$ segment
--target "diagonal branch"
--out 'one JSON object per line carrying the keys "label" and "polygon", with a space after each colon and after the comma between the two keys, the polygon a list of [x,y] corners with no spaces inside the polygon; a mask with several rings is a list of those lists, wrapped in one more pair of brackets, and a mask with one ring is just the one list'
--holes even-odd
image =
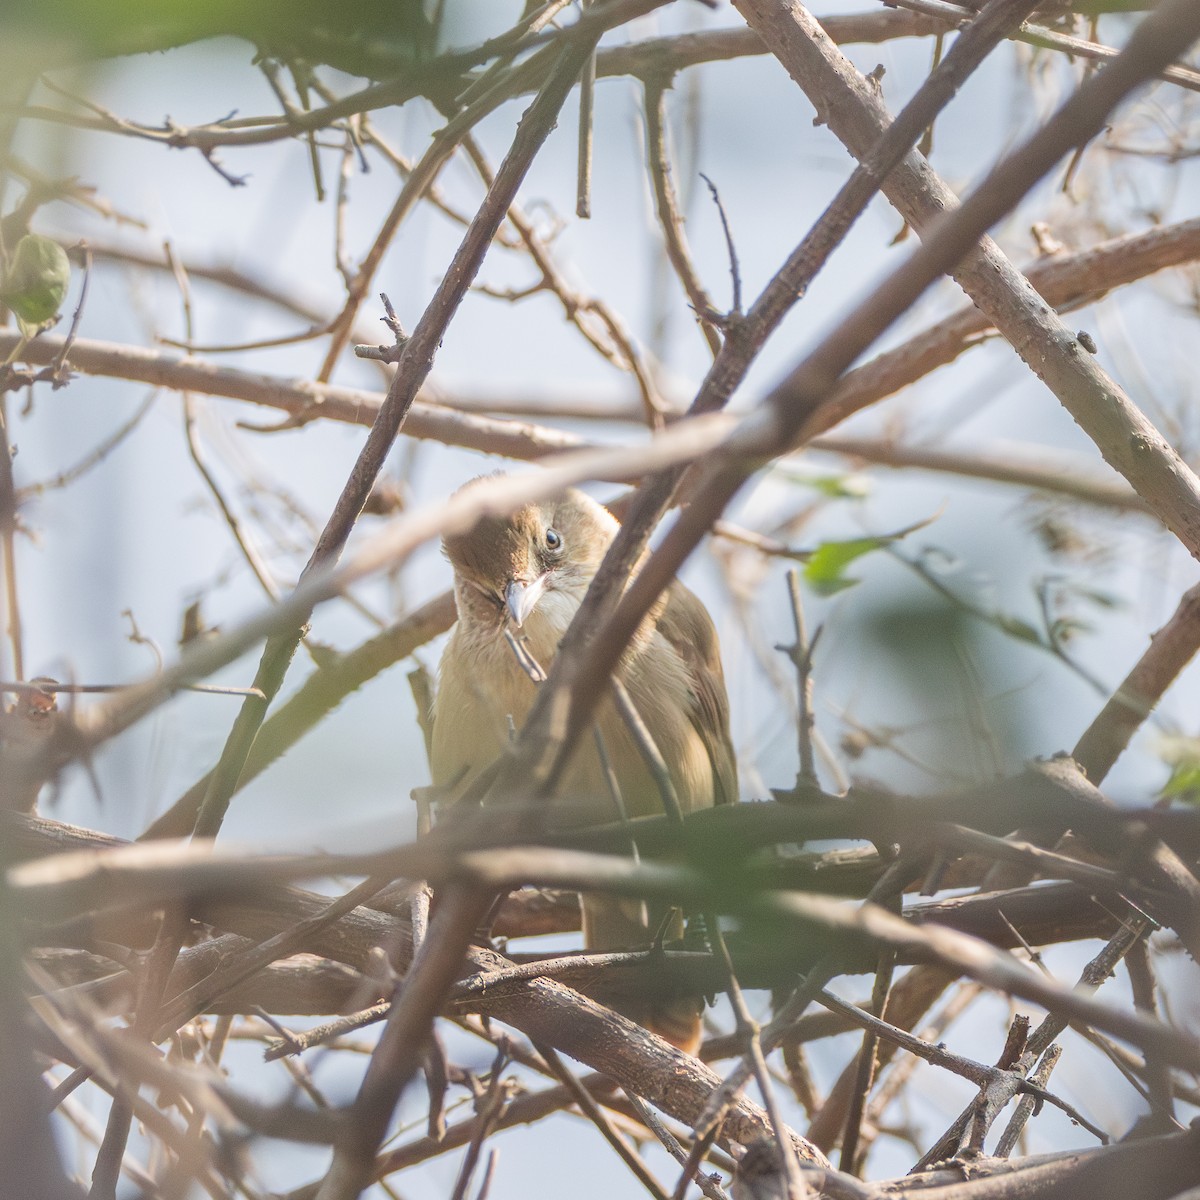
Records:
{"label": "diagonal branch", "polygon": [[[779,449],[801,443],[826,428],[821,407],[843,372],[943,273],[951,271],[1095,441],[1111,464],[1122,473],[1193,555],[1200,556],[1200,481],[984,234],[1024,196],[1068,151],[1099,133],[1113,108],[1200,36],[1200,9],[1188,0],[1167,0],[1139,25],[1119,58],[1088,79],[1040,131],[996,166],[962,206],[922,158],[913,154],[884,181],[884,189],[908,221],[928,236],[921,248],[867,297],[769,395],[753,421],[773,428]],[[888,126],[887,112],[871,84],[844,58],[804,8],[793,0],[741,0],[741,9],[815,102],[833,130],[864,158]],[[760,461],[718,461],[696,482],[695,497],[621,598],[612,616],[591,642],[577,678],[589,681],[608,676],[642,619]],[[596,689],[573,688],[568,735],[561,743],[570,747],[592,717]]]}
{"label": "diagonal branch", "polygon": [[[881,185],[978,64],[1033,5],[1029,0],[993,0],[926,80],[894,125],[886,131],[744,317],[727,322],[725,340],[688,413],[707,413],[723,407],[770,336],[844,239]],[[645,483],[563,640],[546,685],[541,688],[500,786],[525,785],[531,772],[543,789],[553,788],[575,743],[589,723],[600,689],[597,682],[608,678],[643,617],[669,580],[665,576],[637,602],[639,610],[631,623],[615,615],[626,581],[645,552],[651,532],[667,509],[683,472],[679,467]],[[564,737],[558,711],[569,696],[570,711]],[[671,575],[682,563],[681,557],[672,566]],[[621,605],[632,615],[632,605]]]}
{"label": "diagonal branch", "polygon": [[[579,39],[565,49],[545,85],[522,120],[513,143],[440,288],[408,341],[382,413],[312,558],[315,566],[337,557],[367,496],[402,419],[430,368],[443,333],[473,279],[516,194],[518,186],[552,128],[577,77],[594,50],[596,37]],[[383,1140],[398,1098],[419,1064],[429,1032],[448,989],[461,968],[468,944],[491,902],[491,893],[471,886],[454,887],[445,896],[405,980],[337,1142],[332,1165],[318,1193],[318,1200],[352,1200],[370,1183],[376,1150]],[[221,764],[216,771],[218,782],[206,797],[196,825],[201,828],[218,788],[231,794],[252,744],[253,736],[235,749],[237,772],[221,781]],[[380,436],[375,436],[390,406],[395,416]],[[297,642],[292,636],[286,655],[289,660]],[[283,672],[270,679],[277,691]],[[262,717],[254,713],[254,733]],[[270,643],[263,659],[271,657]]]}

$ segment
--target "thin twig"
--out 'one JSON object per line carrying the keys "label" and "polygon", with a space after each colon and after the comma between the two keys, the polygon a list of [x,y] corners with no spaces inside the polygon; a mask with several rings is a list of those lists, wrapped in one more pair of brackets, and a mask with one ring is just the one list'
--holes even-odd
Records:
{"label": "thin twig", "polygon": [[666,129],[667,119],[665,96],[668,84],[662,77],[646,79],[644,86],[644,108],[646,121],[647,163],[659,225],[662,232],[666,255],[695,313],[701,332],[714,356],[720,351],[721,336],[714,316],[716,308],[700,279],[687,243],[682,216],[674,187]]}
{"label": "thin twig", "polygon": [[552,1072],[569,1091],[582,1112],[597,1128],[648,1193],[657,1200],[667,1200],[667,1193],[651,1172],[639,1154],[619,1134],[595,1100],[563,1062],[555,1050],[549,1044],[536,1042],[534,1046]]}
{"label": "thin twig", "polygon": [[160,1040],[208,1008],[212,1001],[270,963],[293,953],[310,939],[313,933],[331,924],[376,894],[387,881],[377,877],[368,879],[334,901],[322,912],[248,949],[244,954],[231,957],[209,976],[169,1002],[164,1007],[154,1041]]}
{"label": "thin twig", "polygon": [[4,589],[6,613],[6,630],[10,644],[14,674],[20,679],[24,678],[23,630],[17,574],[15,546],[18,523],[16,493],[13,473],[12,448],[9,432],[9,413],[6,393],[0,392],[0,537],[3,543],[4,567]]}
{"label": "thin twig", "polygon": [[807,634],[801,593],[799,572],[793,567],[787,571],[787,584],[795,638],[792,646],[780,647],[791,659],[797,675],[797,698],[798,702],[797,731],[799,754],[799,764],[795,788],[797,794],[806,789],[819,788],[819,781],[816,771],[813,744],[814,721],[813,704],[812,656],[821,633],[819,628],[810,643]]}
{"label": "thin twig", "polygon": [[1175,612],[1164,626],[1152,636],[1148,647],[1077,742],[1071,754],[1093,782],[1100,783],[1166,691],[1200,649],[1200,584],[1185,592]]}
{"label": "thin twig", "polygon": [[[874,1085],[878,1063],[878,1034],[873,1030],[865,1030],[856,1063],[856,1083],[848,1110],[842,1145],[840,1169],[845,1173],[858,1174],[860,1165],[860,1140],[863,1134],[863,1120],[871,1090]],[[884,1019],[888,1017],[887,1004],[896,963],[896,954],[891,948],[881,951],[873,988],[871,1006],[874,1013]]]}
{"label": "thin twig", "polygon": [[618,677],[614,676],[610,682],[617,709],[655,783],[665,812],[672,821],[678,823],[683,820],[683,812],[670,770],[662,754],[624,684]]}
{"label": "thin twig", "polygon": [[[643,1122],[654,1134],[675,1160],[683,1167],[688,1161],[688,1153],[650,1106],[634,1093],[627,1093],[628,1099]],[[694,1181],[708,1200],[728,1200],[728,1196],[715,1177],[697,1168],[693,1177]]]}
{"label": "thin twig", "polygon": [[129,418],[77,462],[53,476],[18,488],[16,493],[18,501],[50,491],[66,487],[80,478],[101,462],[133,432],[152,408],[158,394],[156,390],[150,392]]}
{"label": "thin twig", "polygon": [[[1020,1097],[1014,1111],[1000,1137],[993,1152],[994,1157],[1007,1158],[1012,1152],[1027,1122],[1034,1113],[1039,1101],[1034,1095],[1027,1094]],[[1062,1052],[1062,1047],[1055,1042],[1046,1049],[1036,1067],[1029,1077],[1031,1083],[1044,1089]]]}
{"label": "thin twig", "polygon": [[[232,509],[213,473],[205,461],[197,433],[195,400],[190,393],[184,392],[182,397],[185,438],[189,456],[216,504],[234,540],[259,584],[269,599],[275,601],[279,600],[280,592],[256,547]],[[183,309],[186,341],[190,343],[194,338],[193,317],[190,283],[183,265],[176,255],[172,242],[164,243],[164,252],[170,265],[179,291]]]}
{"label": "thin twig", "polygon": [[66,336],[63,341],[61,351],[53,363],[51,370],[55,380],[63,381],[67,378],[65,365],[72,346],[76,340],[89,290],[93,262],[91,250],[86,241],[81,241],[77,247],[83,257],[83,270],[79,298]]}
{"label": "thin twig", "polygon": [[288,1031],[287,1036],[269,1044],[263,1055],[265,1062],[275,1061],[336,1040],[350,1033],[386,1018],[392,1003],[390,999],[355,1013],[348,1014],[299,1033]]}
{"label": "thin twig", "polygon": [[476,1109],[479,1120],[462,1162],[450,1200],[464,1200],[484,1142],[494,1130],[502,1116],[507,1099],[503,1073],[509,1061],[508,1047],[502,1043],[498,1048],[491,1067],[488,1087],[476,1099]]}
{"label": "thin twig", "polygon": [[742,290],[740,266],[728,217],[716,186],[708,176],[701,172],[700,177],[706,184],[718,213],[726,243],[732,287],[732,296],[730,313],[734,318],[742,314]]}
{"label": "thin twig", "polygon": [[798,1157],[782,1115],[766,1064],[759,1025],[750,1017],[716,913],[709,912],[706,916],[707,932],[726,973],[727,994],[734,1011],[738,1034],[742,1039],[771,1123],[781,1173],[787,1184],[787,1196],[794,1198],[804,1197],[807,1192]]}
{"label": "thin twig", "polygon": [[705,1134],[697,1136],[684,1161],[679,1180],[670,1200],[684,1200],[688,1186],[700,1172],[700,1165],[708,1151],[719,1135],[723,1116]]}
{"label": "thin twig", "polygon": [[[1015,39],[1031,45],[1056,51],[1092,62],[1105,62],[1117,57],[1119,50],[1090,40],[1079,38],[1042,26],[1023,23],[1021,28],[1013,35]],[[895,0],[897,6],[915,12],[942,18],[956,25],[972,16],[973,9],[947,0]],[[1161,69],[1156,76],[1190,90],[1200,91],[1200,72],[1181,65],[1170,65]]]}
{"label": "thin twig", "polygon": [[[63,683],[39,676],[35,681],[0,681],[0,692],[25,695],[84,694],[120,694],[137,685],[132,683],[116,684],[91,684]],[[196,693],[255,698],[261,699],[263,695],[258,688],[229,685],[201,684],[181,685],[181,689]]]}
{"label": "thin twig", "polygon": [[[515,202],[508,212],[508,221],[516,231],[538,273],[535,283],[516,291],[499,292],[481,285],[480,290],[510,301],[549,291],[557,298],[565,318],[608,362],[634,376],[641,398],[643,416],[651,428],[661,428],[665,406],[655,387],[650,367],[623,319],[603,300],[579,290],[556,261],[547,239],[538,232],[530,216]],[[476,138],[469,134],[462,141],[464,151],[487,186],[491,187],[494,173]]]}
{"label": "thin twig", "polygon": [[594,107],[596,72],[596,53],[594,49],[583,69],[580,80],[578,131],[578,151],[576,197],[576,216],[582,219],[590,219],[592,195],[592,165],[594,146]]}

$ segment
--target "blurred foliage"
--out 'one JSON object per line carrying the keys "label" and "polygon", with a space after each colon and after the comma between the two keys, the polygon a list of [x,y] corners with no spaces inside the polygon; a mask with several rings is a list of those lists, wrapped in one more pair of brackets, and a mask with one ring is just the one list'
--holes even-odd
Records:
{"label": "blurred foliage", "polygon": [[378,77],[428,57],[433,52],[434,32],[419,0],[346,0],[334,6],[322,0],[150,0],[55,0],[49,4],[33,0],[6,0],[0,9],[0,66],[28,67],[30,57],[43,69],[66,62],[159,51],[213,37],[236,37],[253,43],[261,53],[335,67],[353,74]]}
{"label": "blurred foliage", "polygon": [[945,782],[977,782],[994,777],[1024,760],[1030,748],[1029,714],[1019,695],[1009,696],[1005,665],[1012,660],[1004,645],[969,609],[936,595],[907,595],[883,599],[864,617],[857,635],[867,655],[876,663],[875,683],[882,693],[902,697],[903,727],[875,730],[874,745],[893,749],[915,766]]}
{"label": "blurred foliage", "polygon": [[1162,795],[1169,799],[1178,799],[1193,805],[1200,803],[1200,759],[1193,760],[1176,764],[1167,783],[1162,790]]}
{"label": "blurred foliage", "polygon": [[786,466],[776,464],[769,468],[771,474],[802,487],[811,489],[831,500],[846,499],[855,500],[864,498],[872,492],[873,482],[869,476],[858,470],[824,474],[814,474],[793,470]]}
{"label": "blurred foliage", "polygon": [[927,527],[935,517],[914,524],[890,534],[867,536],[845,540],[834,540],[821,543],[809,554],[803,572],[804,581],[818,594],[828,596],[850,587],[860,581],[845,574],[847,568],[858,559],[872,552],[890,547],[914,532]]}
{"label": "blurred foliage", "polygon": [[1163,799],[1177,800],[1194,805],[1200,803],[1200,739],[1182,736],[1164,737],[1160,744],[1160,752],[1163,759],[1171,768],[1171,773],[1161,792]]}
{"label": "blurred foliage", "polygon": [[883,537],[863,537],[841,541],[822,542],[811,554],[804,568],[803,575],[805,580],[818,594],[828,596],[852,586],[860,580],[846,575],[846,569],[856,560],[873,551],[881,549],[890,544],[890,539]]}
{"label": "blurred foliage", "polygon": [[65,298],[70,279],[70,265],[64,249],[53,239],[29,233],[19,241],[10,262],[5,265],[0,284],[0,300],[16,314],[24,326],[35,328],[55,318]]}

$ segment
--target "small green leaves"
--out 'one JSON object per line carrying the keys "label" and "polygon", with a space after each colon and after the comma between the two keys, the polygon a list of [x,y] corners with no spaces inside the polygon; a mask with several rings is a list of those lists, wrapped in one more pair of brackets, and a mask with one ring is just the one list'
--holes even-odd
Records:
{"label": "small green leaves", "polygon": [[862,499],[871,494],[872,482],[869,477],[857,471],[832,474],[811,474],[790,469],[787,465],[776,464],[771,469],[773,474],[798,486],[813,490],[831,500],[845,499],[852,500]]}
{"label": "small green leaves", "polygon": [[1179,763],[1172,769],[1172,773],[1161,794],[1166,798],[1175,799],[1194,805],[1200,800],[1200,763],[1192,761]]}
{"label": "small green leaves", "polygon": [[864,555],[888,545],[892,539],[885,537],[864,537],[849,540],[821,543],[811,554],[803,570],[803,578],[819,595],[831,595],[857,583],[857,579],[846,576],[845,571],[850,564]]}
{"label": "small green leaves", "polygon": [[820,595],[831,595],[857,584],[858,580],[845,574],[847,568],[856,560],[871,552],[885,548],[932,523],[940,515],[940,511],[932,517],[889,534],[820,543],[809,555],[803,570],[803,579]]}
{"label": "small green leaves", "polygon": [[801,480],[804,485],[812,488],[830,499],[861,499],[870,494],[871,488],[870,480],[862,474],[856,472],[831,475],[822,475],[806,477]]}
{"label": "small green leaves", "polygon": [[70,263],[63,248],[51,238],[29,233],[19,241],[0,285],[0,299],[15,313],[25,326],[36,328],[56,317],[65,298],[70,278]]}
{"label": "small green leaves", "polygon": [[1045,645],[1041,632],[1029,622],[1010,614],[997,611],[991,614],[992,621],[999,630],[1007,635],[1037,646]]}
{"label": "small green leaves", "polygon": [[1165,798],[1193,805],[1200,803],[1200,739],[1184,736],[1164,736],[1159,741],[1159,754],[1163,761],[1171,767],[1170,776],[1160,794]]}

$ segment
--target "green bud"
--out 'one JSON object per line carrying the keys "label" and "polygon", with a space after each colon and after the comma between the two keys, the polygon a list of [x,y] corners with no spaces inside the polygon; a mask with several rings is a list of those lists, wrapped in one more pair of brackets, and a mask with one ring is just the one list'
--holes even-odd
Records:
{"label": "green bud", "polygon": [[56,241],[43,236],[28,233],[18,243],[0,287],[0,299],[27,325],[38,326],[56,317],[66,295],[70,277],[70,264],[65,252]]}

